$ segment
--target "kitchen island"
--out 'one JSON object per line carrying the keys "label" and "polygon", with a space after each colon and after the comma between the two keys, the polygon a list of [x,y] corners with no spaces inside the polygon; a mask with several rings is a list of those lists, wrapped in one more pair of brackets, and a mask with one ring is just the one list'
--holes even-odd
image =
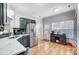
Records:
{"label": "kitchen island", "polygon": [[27,36],[29,34],[23,34],[25,35],[12,36],[7,37],[0,39],[0,55],[16,55],[23,52],[27,50],[27,48],[22,45],[18,40],[20,38],[24,36]]}

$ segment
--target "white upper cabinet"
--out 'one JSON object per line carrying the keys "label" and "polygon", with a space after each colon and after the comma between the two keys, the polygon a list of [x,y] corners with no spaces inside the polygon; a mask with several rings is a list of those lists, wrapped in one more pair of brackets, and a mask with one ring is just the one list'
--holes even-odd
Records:
{"label": "white upper cabinet", "polygon": [[8,17],[13,19],[14,17],[14,10],[13,10],[9,7],[7,7],[7,17]]}

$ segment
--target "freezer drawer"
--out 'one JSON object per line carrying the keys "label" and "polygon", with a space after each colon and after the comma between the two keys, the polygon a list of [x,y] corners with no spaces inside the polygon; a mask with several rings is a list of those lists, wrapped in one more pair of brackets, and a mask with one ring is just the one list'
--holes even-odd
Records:
{"label": "freezer drawer", "polygon": [[38,43],[36,37],[30,37],[30,47],[36,46]]}

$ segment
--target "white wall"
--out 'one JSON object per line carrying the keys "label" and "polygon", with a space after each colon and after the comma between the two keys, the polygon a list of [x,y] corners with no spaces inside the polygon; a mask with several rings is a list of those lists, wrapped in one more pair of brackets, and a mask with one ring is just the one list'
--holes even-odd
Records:
{"label": "white wall", "polygon": [[43,22],[41,18],[39,19],[37,19],[36,22],[36,34],[38,38],[43,37]]}
{"label": "white wall", "polygon": [[43,23],[46,24],[50,24],[54,22],[59,22],[69,20],[74,20],[74,10],[60,14],[48,17],[43,19]]}

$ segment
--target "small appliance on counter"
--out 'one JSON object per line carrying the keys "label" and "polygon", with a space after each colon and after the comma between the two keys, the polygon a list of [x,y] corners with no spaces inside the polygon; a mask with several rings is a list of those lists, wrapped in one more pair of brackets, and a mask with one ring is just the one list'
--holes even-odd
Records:
{"label": "small appliance on counter", "polygon": [[13,28],[13,34],[15,35],[26,34],[26,29],[20,28]]}

